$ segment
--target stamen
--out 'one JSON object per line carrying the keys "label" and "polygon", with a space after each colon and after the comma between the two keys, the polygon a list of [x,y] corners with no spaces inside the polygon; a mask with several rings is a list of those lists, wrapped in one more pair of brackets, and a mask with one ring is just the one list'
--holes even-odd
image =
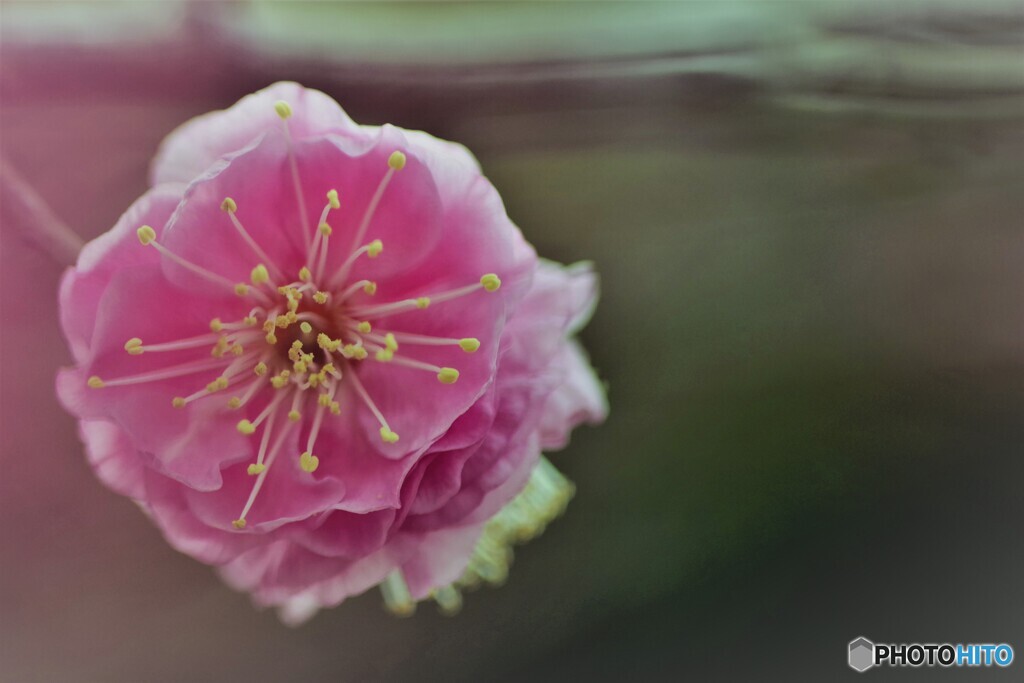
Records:
{"label": "stamen", "polygon": [[[458,345],[465,353],[472,353],[478,350],[481,342],[475,338],[447,338],[397,332],[392,335],[398,343],[411,345],[440,346]],[[375,335],[367,338],[382,344],[385,338]],[[365,323],[359,323],[355,328],[364,334],[370,332],[369,328],[364,330],[360,327]]]}
{"label": "stamen", "polygon": [[224,200],[221,207],[228,215],[236,230],[261,261],[270,265],[274,270],[276,275],[280,278],[281,272],[274,262],[258,243],[245,228],[236,214],[237,206],[233,199],[229,197]]}
{"label": "stamen", "polygon": [[359,256],[365,253],[371,258],[375,258],[380,254],[383,249],[383,245],[382,241],[378,239],[353,251],[339,269],[329,284],[329,288],[334,288],[338,286],[346,280],[350,269]]}
{"label": "stamen", "polygon": [[360,280],[347,287],[338,297],[339,302],[343,302],[351,296],[361,289],[368,294],[372,293],[367,291],[367,288],[373,285],[373,291],[376,291],[376,285],[368,280]]}
{"label": "stamen", "polygon": [[383,441],[387,443],[396,443],[399,439],[399,435],[392,430],[381,412],[372,400],[355,372],[349,373],[352,378],[353,387],[361,399],[370,410],[381,426],[380,431],[380,435]]}
{"label": "stamen", "polygon": [[[395,150],[388,159],[388,170],[381,180],[365,211],[353,240],[352,247],[353,251],[363,240],[369,225],[376,211],[381,199],[395,172],[404,168],[406,161],[405,154]],[[340,269],[334,282],[344,282],[347,278],[352,259],[351,259]]]}
{"label": "stamen", "polygon": [[428,371],[436,373],[439,381],[444,384],[454,384],[458,379],[460,374],[457,369],[449,367],[442,367],[420,361],[402,356],[394,356],[393,350],[385,348],[378,351],[377,360],[382,360],[381,356],[381,352],[386,352],[386,361],[393,362],[397,365]]}
{"label": "stamen", "polygon": [[374,317],[382,316],[414,309],[423,309],[433,303],[441,303],[462,297],[483,289],[489,292],[495,292],[500,286],[500,279],[495,274],[488,274],[481,277],[481,282],[427,297],[420,297],[413,299],[407,299],[379,305],[356,308],[350,311],[350,315],[357,318]]}
{"label": "stamen", "polygon": [[286,436],[290,429],[290,425],[286,425],[282,430],[271,449],[264,468],[258,471],[256,475],[257,479],[238,519],[232,521],[232,526],[236,529],[244,529],[246,525],[246,517],[252,507],[261,488],[266,478],[267,474],[282,446]]}
{"label": "stamen", "polygon": [[231,290],[235,290],[236,285],[226,278],[192,262],[172,252],[157,241],[155,231],[152,227],[145,225],[136,230],[141,244],[156,248],[161,254],[181,266],[201,276],[226,287]]}
{"label": "stamen", "polygon": [[103,380],[96,376],[90,377],[87,384],[92,388],[115,387],[163,380],[197,373],[223,367],[225,362],[219,360],[195,361],[155,371],[107,380]]}
{"label": "stamen", "polygon": [[291,134],[287,119],[291,117],[292,111],[287,102],[277,101],[274,106],[278,116],[282,119],[289,160],[290,172],[294,191],[296,195],[300,229],[303,235],[305,244],[308,252],[312,243],[311,231],[307,226],[308,216],[304,198],[301,187],[301,182]]}

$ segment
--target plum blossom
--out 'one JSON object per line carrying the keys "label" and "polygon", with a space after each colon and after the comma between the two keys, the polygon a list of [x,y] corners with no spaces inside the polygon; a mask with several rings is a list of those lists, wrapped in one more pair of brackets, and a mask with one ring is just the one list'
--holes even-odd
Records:
{"label": "plum blossom", "polygon": [[356,125],[326,94],[282,82],[240,100],[234,107],[189,121],[166,138],[152,166],[152,188],[134,203],[111,230],[85,246],[60,288],[61,323],[75,362],[56,380],[60,400],[77,419],[90,462],[105,485],[137,502],[176,549],[218,568],[225,580],[293,623],[377,585],[395,613],[411,613],[417,601],[433,597],[445,612],[457,611],[463,585],[503,581],[513,543],[527,539],[563,510],[574,488],[540,453],[565,446],[575,425],[601,422],[608,412],[603,389],[574,335],[589,318],[597,298],[597,278],[587,263],[565,267],[540,259],[508,217],[498,194],[465,147],[417,131]]}

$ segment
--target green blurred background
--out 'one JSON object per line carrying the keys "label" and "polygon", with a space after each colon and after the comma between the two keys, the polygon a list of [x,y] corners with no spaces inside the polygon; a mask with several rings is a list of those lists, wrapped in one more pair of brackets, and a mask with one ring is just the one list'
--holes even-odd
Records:
{"label": "green blurred background", "polygon": [[[605,426],[577,431],[568,450],[550,457],[579,487],[566,515],[518,553],[507,586],[468,594],[462,614],[447,619],[426,608],[407,621],[387,616],[376,594],[361,596],[293,631],[222,585],[210,569],[172,551],[130,503],[101,488],[83,460],[73,421],[56,406],[49,378],[66,357],[56,328],[55,284],[61,270],[31,247],[8,215],[3,222],[0,497],[0,679],[14,681],[280,681],[833,680],[857,675],[846,666],[846,644],[861,634],[877,642],[1009,642],[1024,656],[1024,547],[1018,529],[1024,512],[1024,165],[1024,7],[1019,3],[890,2],[356,3],[3,3],[0,140],[3,156],[83,238],[103,233],[146,184],[146,167],[160,139],[177,124],[281,78],[324,89],[360,123],[393,123],[463,142],[476,153],[516,221],[541,254],[563,261],[593,259],[603,279],[603,298],[583,339],[609,388],[613,413]],[[917,680],[936,671],[871,671],[871,677]],[[1020,664],[985,676],[1012,677]]]}

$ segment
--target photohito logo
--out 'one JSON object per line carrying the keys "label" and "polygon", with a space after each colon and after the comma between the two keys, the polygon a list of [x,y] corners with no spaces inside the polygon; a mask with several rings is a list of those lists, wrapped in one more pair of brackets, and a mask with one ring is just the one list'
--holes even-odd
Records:
{"label": "photohito logo", "polygon": [[939,644],[876,644],[864,637],[858,637],[848,644],[848,665],[858,672],[863,672],[875,666],[905,667],[933,666],[1006,667],[1013,663],[1014,653],[1013,648],[1007,644],[951,644],[947,643]]}

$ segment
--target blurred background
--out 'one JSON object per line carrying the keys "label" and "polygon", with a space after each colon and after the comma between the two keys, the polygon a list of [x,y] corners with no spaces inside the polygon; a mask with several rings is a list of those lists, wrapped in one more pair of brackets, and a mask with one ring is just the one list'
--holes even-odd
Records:
{"label": "blurred background", "polygon": [[[1024,658],[1024,496],[1024,5],[1018,2],[821,1],[367,4],[240,2],[4,2],[0,7],[0,145],[4,162],[0,299],[0,680],[13,682],[520,681],[832,680],[857,676],[846,664],[847,642],[861,635],[877,642],[1009,642]],[[569,448],[550,457],[579,487],[566,515],[518,553],[506,586],[469,593],[461,615],[445,619],[425,604],[412,619],[393,619],[373,591],[292,630],[223,585],[211,569],[173,551],[130,502],[102,488],[85,462],[72,419],[60,409],[51,390],[56,367],[70,360],[56,324],[56,284],[63,267],[40,250],[22,210],[31,187],[80,237],[95,238],[146,188],[147,165],[163,135],[182,122],[283,78],[328,91],[358,122],[419,128],[470,146],[538,252],[561,261],[593,259],[603,278],[603,301],[582,337],[609,388],[613,414],[605,426],[577,431]],[[873,670],[870,677],[917,680],[935,671]],[[1021,663],[984,674],[1005,680],[1019,674]]]}

